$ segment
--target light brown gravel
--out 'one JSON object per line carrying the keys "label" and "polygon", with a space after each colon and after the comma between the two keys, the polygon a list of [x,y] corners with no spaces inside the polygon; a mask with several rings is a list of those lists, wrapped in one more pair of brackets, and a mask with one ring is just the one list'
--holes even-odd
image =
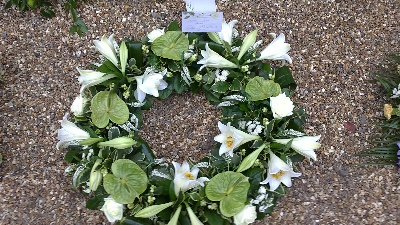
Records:
{"label": "light brown gravel", "polygon": [[[289,0],[285,1],[271,0],[216,1],[219,9],[223,11],[227,20],[239,19],[238,27],[242,36],[253,29],[260,29],[258,37],[266,37],[269,32],[284,33],[292,48],[289,54],[293,59],[292,70],[299,87],[295,98],[299,105],[305,108],[309,116],[306,129],[310,135],[321,134],[322,147],[318,150],[318,161],[310,163],[306,161],[297,164],[303,176],[294,180],[294,185],[281,200],[272,215],[266,217],[260,224],[400,224],[400,188],[399,175],[394,167],[358,167],[357,163],[364,161],[354,155],[371,146],[367,140],[374,133],[376,117],[382,116],[381,109],[385,100],[377,84],[369,79],[369,72],[391,52],[399,52],[399,33],[400,3],[395,0],[329,0],[323,1]],[[66,164],[63,160],[64,151],[57,151],[55,147],[58,122],[68,109],[79,90],[77,66],[84,68],[91,62],[96,60],[97,54],[89,49],[93,40],[112,33],[120,40],[125,37],[142,37],[154,28],[164,27],[174,19],[178,20],[180,13],[184,8],[183,1],[173,0],[166,1],[154,0],[92,1],[80,7],[78,11],[91,30],[83,38],[67,35],[71,20],[59,4],[55,9],[57,17],[50,20],[41,18],[37,9],[22,13],[15,8],[4,10],[5,0],[0,0],[0,9],[0,68],[6,71],[0,86],[0,152],[3,156],[3,162],[0,166],[0,224],[109,224],[101,212],[84,209],[85,196],[78,191],[69,188],[72,179],[63,175]],[[169,154],[171,141],[181,151],[195,151],[204,147],[201,140],[191,139],[193,135],[202,136],[205,144],[211,143],[216,130],[208,130],[207,126],[215,126],[216,122],[211,113],[214,109],[207,107],[199,114],[186,119],[192,112],[192,98],[196,99],[196,111],[207,103],[199,97],[188,95],[174,97],[167,103],[159,103],[146,115],[149,126],[146,133],[154,138],[153,146],[167,145],[158,149],[160,154]],[[342,122],[353,122],[357,127],[356,132],[348,132]],[[177,113],[178,107],[187,113],[177,116],[169,116]],[[178,143],[175,134],[185,140],[182,146]],[[203,124],[204,119],[212,119],[208,124]]]}

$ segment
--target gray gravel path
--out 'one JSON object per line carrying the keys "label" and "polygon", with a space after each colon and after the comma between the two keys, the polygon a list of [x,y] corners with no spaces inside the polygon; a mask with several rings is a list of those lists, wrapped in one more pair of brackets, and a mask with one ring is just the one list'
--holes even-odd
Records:
{"label": "gray gravel path", "polygon": [[[400,52],[399,37],[400,2],[396,0],[305,0],[269,1],[255,0],[217,1],[218,9],[223,11],[227,20],[239,19],[238,27],[243,35],[254,29],[259,29],[259,38],[271,32],[283,32],[293,49],[289,52],[293,60],[292,70],[299,87],[295,99],[310,115],[306,128],[309,134],[321,134],[322,147],[318,150],[318,161],[311,163],[305,161],[297,165],[303,175],[294,181],[294,185],[281,200],[273,214],[265,218],[260,224],[400,224],[400,189],[399,174],[394,166],[362,168],[356,165],[364,160],[354,155],[369,147],[368,139],[376,130],[374,123],[378,117],[382,116],[381,109],[385,100],[377,84],[369,79],[369,73],[391,52]],[[120,40],[124,37],[142,37],[154,28],[164,27],[174,19],[178,20],[180,13],[184,8],[183,1],[173,0],[164,1],[156,0],[93,1],[79,8],[80,15],[91,29],[82,39],[68,34],[70,19],[61,6],[56,7],[56,17],[50,20],[43,19],[37,9],[22,14],[15,9],[4,10],[5,0],[0,0],[0,68],[6,71],[0,84],[0,152],[4,158],[0,168],[0,224],[109,224],[101,212],[84,209],[85,198],[79,191],[69,188],[72,179],[63,175],[66,164],[63,160],[63,152],[55,149],[58,122],[69,108],[79,89],[77,66],[84,68],[91,62],[96,60],[97,54],[89,49],[93,40],[112,33]],[[169,154],[174,147],[178,150],[187,148],[193,155],[200,154],[207,148],[216,132],[207,128],[216,121],[216,111],[207,104],[203,96],[176,96],[167,103],[159,102],[146,116],[147,125],[143,131],[159,154]],[[358,129],[354,132],[346,131],[343,122],[352,122]],[[177,146],[172,131],[181,136],[182,142]],[[184,114],[176,115],[177,107]],[[191,125],[179,126],[188,121]],[[165,122],[168,126],[157,126]]]}

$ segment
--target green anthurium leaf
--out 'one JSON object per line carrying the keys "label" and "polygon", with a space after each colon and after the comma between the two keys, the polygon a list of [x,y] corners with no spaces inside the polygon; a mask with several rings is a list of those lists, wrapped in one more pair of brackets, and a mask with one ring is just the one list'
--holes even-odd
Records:
{"label": "green anthurium leaf", "polygon": [[183,52],[187,50],[188,50],[189,45],[189,41],[187,37],[180,31],[167,31],[166,33],[158,38],[152,43],[151,48],[155,55],[165,58],[175,60],[181,60]]}
{"label": "green anthurium leaf", "polygon": [[236,202],[239,200],[231,196],[227,196],[227,197],[223,199],[220,203],[220,208],[221,214],[227,217],[230,217],[235,215],[241,211],[245,206],[245,203],[243,202]]}
{"label": "green anthurium leaf", "polygon": [[129,118],[129,110],[127,106],[123,100],[119,98],[117,94],[107,91],[101,91],[94,96],[91,103],[92,109],[92,115],[91,117],[92,121],[97,127],[102,128],[106,127],[110,119],[113,123],[122,124],[126,122]]}
{"label": "green anthurium leaf", "polygon": [[250,184],[247,177],[240,173],[229,171],[215,175],[209,182],[206,187],[206,195],[210,200],[215,201],[220,201],[220,210],[222,214],[227,217],[230,217],[236,214],[242,210],[244,206],[247,199],[247,195]]}
{"label": "green anthurium leaf", "polygon": [[266,99],[270,97],[279,95],[281,93],[281,89],[279,84],[271,80],[265,80],[264,78],[260,77],[255,77],[251,79],[250,79],[245,88],[245,92],[250,96],[250,100],[253,101],[257,101]]}
{"label": "green anthurium leaf", "polygon": [[110,93],[109,96],[109,116],[111,121],[118,124],[122,124],[126,122],[129,118],[129,110],[127,106],[124,101],[120,98],[119,98],[117,94],[113,93]]}
{"label": "green anthurium leaf", "polygon": [[146,190],[147,186],[148,179],[146,173],[135,163],[130,160],[126,159],[119,159],[114,162],[111,167],[112,174],[107,174],[104,178],[103,186],[107,193],[111,194],[112,198],[118,203],[125,204],[132,203],[135,199],[137,197]]}
{"label": "green anthurium leaf", "polygon": [[165,209],[173,205],[174,203],[175,202],[170,202],[165,204],[155,205],[149,206],[141,210],[134,215],[136,217],[144,218],[148,218],[155,215]]}

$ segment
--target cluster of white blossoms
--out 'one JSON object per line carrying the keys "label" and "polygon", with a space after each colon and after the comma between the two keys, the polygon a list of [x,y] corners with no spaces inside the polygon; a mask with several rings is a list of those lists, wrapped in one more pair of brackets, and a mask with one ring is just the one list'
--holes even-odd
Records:
{"label": "cluster of white blossoms", "polygon": [[239,128],[243,130],[247,129],[248,133],[252,135],[258,135],[262,132],[265,127],[258,121],[239,121]]}
{"label": "cluster of white blossoms", "polygon": [[216,69],[215,72],[215,82],[222,81],[222,82],[226,81],[229,74],[230,74],[228,70],[223,70],[221,71],[220,69]]}
{"label": "cluster of white blossoms", "polygon": [[133,113],[129,113],[132,115],[130,119],[130,120],[127,121],[123,124],[119,125],[119,127],[130,133],[130,132],[134,131],[138,131],[139,122],[137,117]]}
{"label": "cluster of white blossoms", "polygon": [[273,206],[273,202],[272,204],[273,198],[268,198],[267,190],[264,186],[260,186],[259,191],[258,189],[258,194],[259,194],[255,199],[251,199],[250,202],[250,203],[255,205],[259,205],[259,212],[265,212],[265,210],[272,206]]}
{"label": "cluster of white blossoms", "polygon": [[399,83],[398,87],[393,89],[393,96],[392,94],[391,98],[398,98],[400,95],[400,85]]}

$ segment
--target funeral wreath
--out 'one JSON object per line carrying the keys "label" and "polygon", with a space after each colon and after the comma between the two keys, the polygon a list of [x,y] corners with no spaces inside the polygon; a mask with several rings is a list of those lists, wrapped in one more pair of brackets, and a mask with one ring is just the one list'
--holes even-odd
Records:
{"label": "funeral wreath", "polygon": [[[308,136],[301,130],[306,120],[305,112],[290,100],[296,85],[289,68],[284,62],[292,63],[288,52],[290,48],[283,34],[273,35],[273,41],[264,46],[261,39],[257,41],[257,29],[240,38],[234,26],[237,21],[223,22],[221,33],[183,33],[175,21],[165,29],[156,29],[140,41],[125,40],[118,44],[111,35],[94,41],[95,48],[100,54],[100,63],[93,63],[91,70],[77,69],[79,73],[80,92],[71,106],[72,117],[66,114],[61,122],[61,128],[58,132],[57,148],[66,150],[65,159],[70,165],[65,171],[72,176],[72,185],[88,193],[87,208],[102,210],[109,221],[124,224],[208,224],[212,225],[231,224],[250,224],[272,212],[279,197],[285,194],[285,189],[292,186],[291,178],[301,176],[292,163],[305,159],[316,160],[315,150],[320,147],[319,136]],[[219,122],[209,126],[218,126],[220,134],[214,137],[216,145],[207,156],[197,161],[193,160],[169,163],[160,157],[156,157],[150,147],[138,134],[143,123],[142,112],[151,108],[154,98],[166,99],[173,93],[181,94],[187,91],[204,93],[210,103],[221,109],[222,115]],[[182,152],[186,149],[175,149]]]}

